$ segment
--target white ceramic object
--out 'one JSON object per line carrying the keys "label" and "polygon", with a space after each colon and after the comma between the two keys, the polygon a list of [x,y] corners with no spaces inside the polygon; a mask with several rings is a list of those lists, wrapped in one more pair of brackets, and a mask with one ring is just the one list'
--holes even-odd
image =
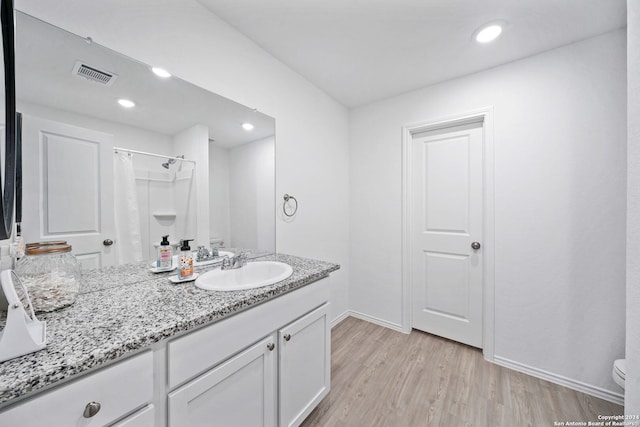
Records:
{"label": "white ceramic object", "polygon": [[199,275],[198,273],[194,273],[193,275],[189,277],[184,279],[180,279],[175,275],[171,276],[169,279],[172,283],[176,284],[181,283],[191,282],[197,279]]}
{"label": "white ceramic object", "polygon": [[[178,264],[178,255],[176,254],[175,253],[172,257],[172,269],[175,269]],[[155,260],[150,263],[152,270],[156,270],[158,271],[153,271],[155,272],[168,271],[172,271],[170,270],[159,270],[157,268],[157,261]]]}
{"label": "white ceramic object", "polygon": [[256,262],[250,262],[241,268],[224,270],[220,269],[213,270],[203,274],[196,281],[196,286],[206,290],[227,291],[246,290],[270,285],[286,279],[292,275],[293,271],[292,267],[285,263],[274,261],[258,261]]}
{"label": "white ceramic object", "polygon": [[0,274],[0,307],[3,311],[7,311],[6,323],[0,333],[0,362],[43,349],[46,345],[46,322],[40,321],[36,318],[28,292],[22,283],[18,280],[24,300],[23,302],[16,292],[13,277],[17,277],[13,270],[3,270]]}
{"label": "white ceramic object", "polygon": [[626,364],[625,359],[617,359],[614,363],[612,375],[614,380],[621,388],[625,389],[626,369]]}
{"label": "white ceramic object", "polygon": [[154,267],[150,268],[150,271],[153,273],[157,273],[168,272],[176,270],[177,266],[175,265],[171,266],[173,267],[167,268],[160,268]]}

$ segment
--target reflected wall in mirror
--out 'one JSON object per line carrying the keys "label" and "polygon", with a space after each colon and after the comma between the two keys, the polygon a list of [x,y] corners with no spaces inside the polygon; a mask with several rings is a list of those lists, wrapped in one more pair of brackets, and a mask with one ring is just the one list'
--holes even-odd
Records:
{"label": "reflected wall in mirror", "polygon": [[[141,260],[153,260],[162,235],[169,234],[172,244],[184,239],[195,239],[192,249],[199,245],[246,249],[254,253],[275,252],[275,122],[272,118],[176,78],[158,76],[146,65],[20,12],[16,11],[16,42],[17,106],[23,117],[24,196],[23,235],[26,241],[67,240],[86,269]],[[136,104],[126,109],[117,102],[123,98]],[[242,128],[242,123],[253,123],[251,132]]]}

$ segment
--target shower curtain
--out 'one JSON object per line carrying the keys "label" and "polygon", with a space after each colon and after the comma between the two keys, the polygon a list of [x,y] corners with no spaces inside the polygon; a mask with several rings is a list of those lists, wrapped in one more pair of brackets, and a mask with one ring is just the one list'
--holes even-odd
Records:
{"label": "shower curtain", "polygon": [[116,255],[118,264],[122,264],[143,261],[142,244],[139,211],[134,169],[133,168],[133,159],[131,154],[121,153],[114,153],[114,195],[116,242]]}

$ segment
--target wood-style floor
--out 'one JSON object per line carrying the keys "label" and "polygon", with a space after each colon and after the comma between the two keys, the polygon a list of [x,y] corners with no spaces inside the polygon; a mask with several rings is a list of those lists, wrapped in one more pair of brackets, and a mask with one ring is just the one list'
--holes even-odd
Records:
{"label": "wood-style floor", "polygon": [[302,426],[339,426],[358,427],[381,426],[399,427],[428,426],[456,427],[460,426],[495,427],[499,426],[512,427],[528,426],[539,427],[554,426],[554,422],[581,421],[598,421],[597,415],[622,415],[624,407],[484,361],[480,350],[414,330],[408,335],[353,318],[348,318],[332,329],[332,389],[329,394],[304,422]]}

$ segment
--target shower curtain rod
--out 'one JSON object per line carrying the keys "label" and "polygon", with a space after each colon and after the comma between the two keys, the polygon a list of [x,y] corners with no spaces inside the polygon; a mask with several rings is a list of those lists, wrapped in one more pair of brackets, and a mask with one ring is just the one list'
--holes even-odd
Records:
{"label": "shower curtain rod", "polygon": [[114,152],[118,152],[120,151],[134,154],[138,154],[161,158],[166,159],[173,159],[177,160],[191,163],[196,164],[196,161],[182,158],[178,157],[168,156],[154,153],[146,152],[118,147],[113,147]]}

